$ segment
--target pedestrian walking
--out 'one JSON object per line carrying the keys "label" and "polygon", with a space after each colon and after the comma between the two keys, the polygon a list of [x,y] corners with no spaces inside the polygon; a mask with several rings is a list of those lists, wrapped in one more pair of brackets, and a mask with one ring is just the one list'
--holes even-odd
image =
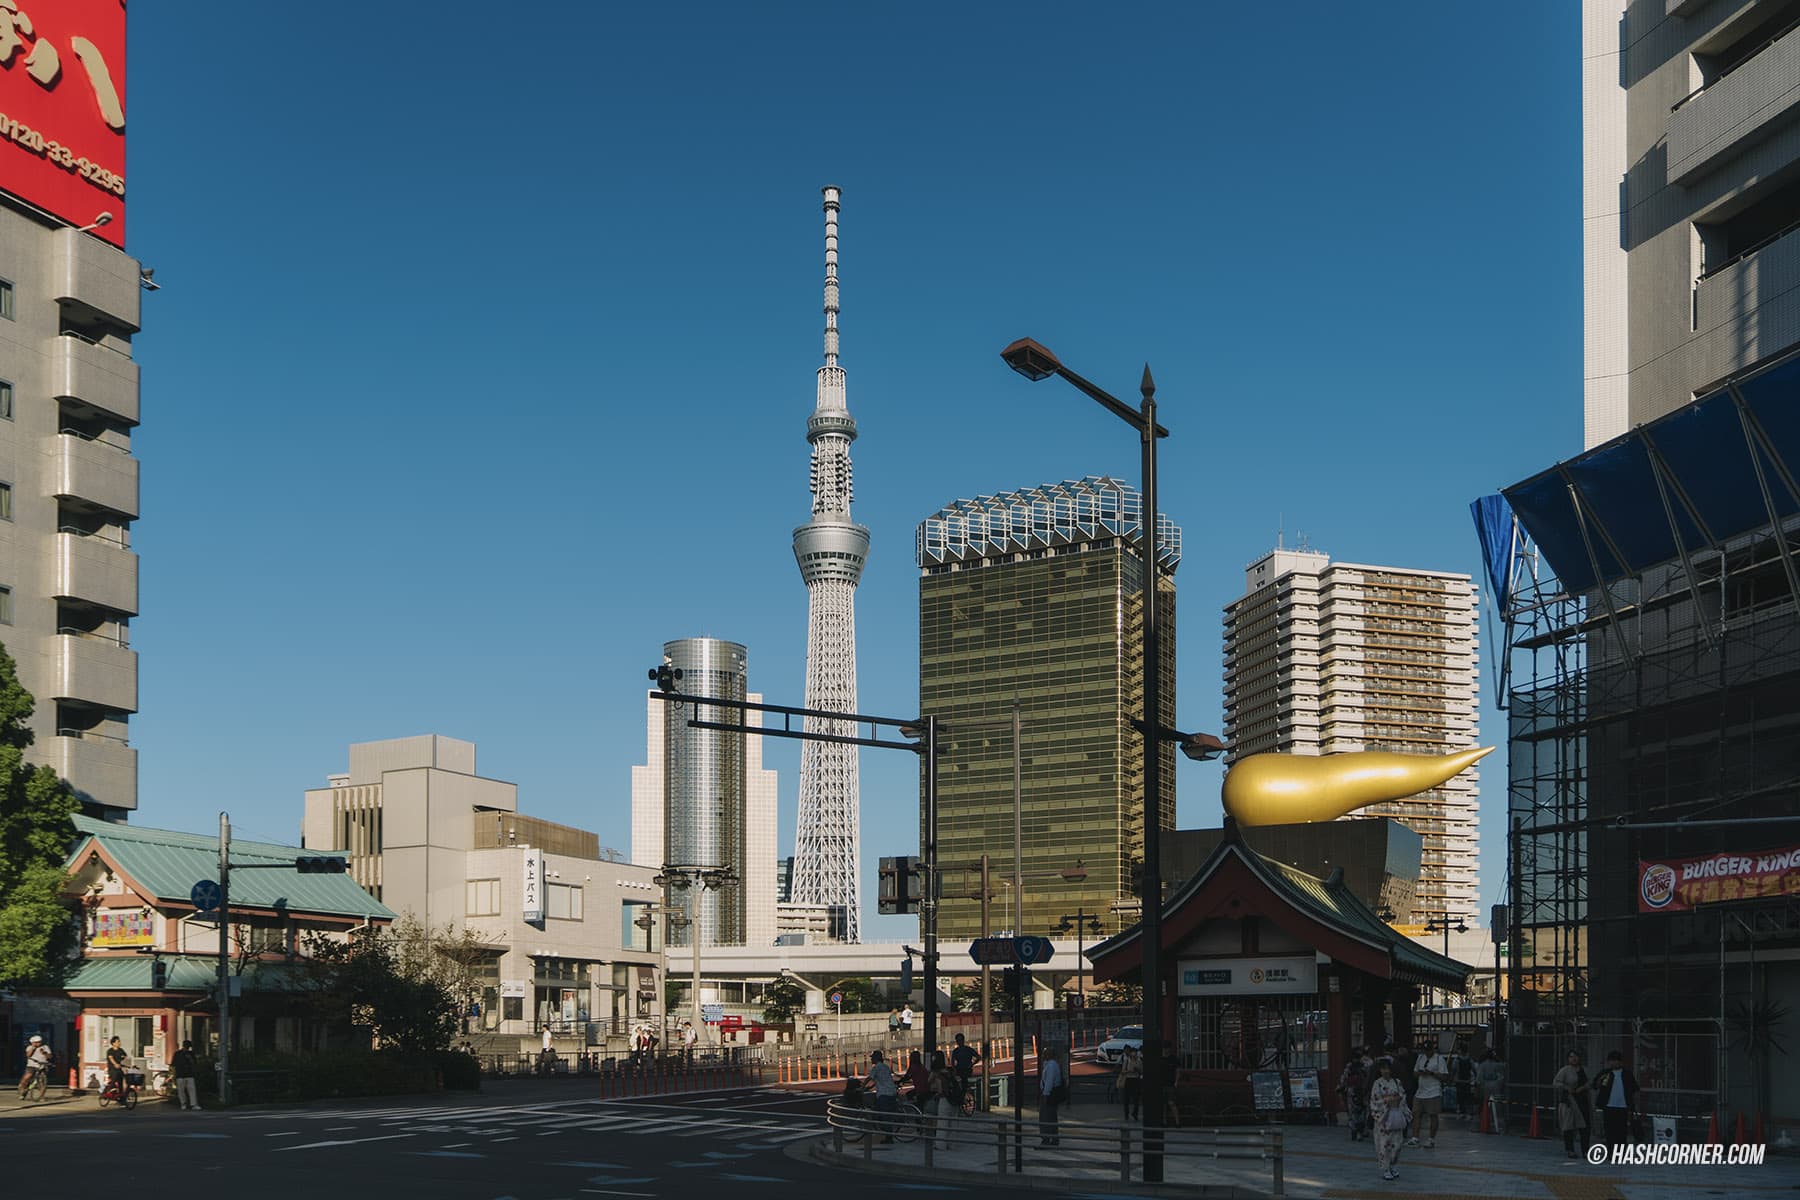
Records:
{"label": "pedestrian walking", "polygon": [[1500,1134],[1504,1132],[1504,1064],[1493,1049],[1486,1049],[1476,1067],[1476,1081],[1483,1103],[1489,1106],[1491,1133]]}
{"label": "pedestrian walking", "polygon": [[1046,1045],[1042,1048],[1039,1075],[1040,1097],[1040,1146],[1059,1146],[1058,1108],[1068,1100],[1068,1087],[1062,1064],[1056,1056],[1054,1046]]}
{"label": "pedestrian walking", "polygon": [[914,1023],[914,1014],[908,1001],[901,1010],[900,1019],[901,1031],[903,1038],[910,1039]]}
{"label": "pedestrian walking", "polygon": [[1357,1048],[1341,1073],[1337,1089],[1344,1101],[1351,1140],[1356,1142],[1368,1134],[1368,1096],[1371,1082],[1361,1048]]}
{"label": "pedestrian walking", "polygon": [[1397,1168],[1405,1138],[1412,1116],[1406,1104],[1404,1084],[1395,1076],[1393,1060],[1384,1057],[1376,1063],[1378,1077],[1370,1087],[1369,1107],[1382,1180],[1390,1181],[1397,1178]]}
{"label": "pedestrian walking", "polygon": [[888,1028],[890,1037],[890,1041],[897,1041],[899,1037],[900,1025],[900,1019],[899,1010],[895,1009],[890,1011],[888,1022]]}
{"label": "pedestrian walking", "polygon": [[1137,1120],[1141,1114],[1141,1095],[1143,1075],[1143,1063],[1141,1053],[1137,1048],[1128,1046],[1123,1049],[1117,1080],[1119,1093],[1122,1101],[1125,1120]]}
{"label": "pedestrian walking", "polygon": [[[1444,1082],[1450,1072],[1444,1054],[1427,1048],[1418,1055],[1415,1064],[1416,1089],[1413,1110],[1415,1114],[1415,1135],[1423,1132],[1423,1147],[1435,1148],[1435,1139],[1439,1131],[1443,1099]],[[1418,1144],[1419,1139],[1415,1136],[1408,1144]]]}
{"label": "pedestrian walking", "polygon": [[1558,1098],[1557,1107],[1558,1128],[1563,1133],[1566,1158],[1575,1159],[1579,1153],[1585,1153],[1588,1141],[1590,1081],[1582,1065],[1582,1055],[1576,1051],[1570,1051],[1565,1065],[1557,1072],[1552,1081],[1554,1091]]}
{"label": "pedestrian walking", "polygon": [[961,1089],[957,1076],[951,1071],[943,1051],[933,1052],[927,1087],[930,1114],[936,1118],[935,1125],[939,1149],[950,1148],[953,1119],[960,1113]]}
{"label": "pedestrian walking", "polygon": [[1592,1092],[1595,1102],[1600,1109],[1605,1143],[1611,1147],[1629,1143],[1630,1118],[1640,1088],[1634,1073],[1624,1065],[1622,1053],[1616,1050],[1608,1053],[1605,1068],[1595,1075]]}
{"label": "pedestrian walking", "polygon": [[196,1110],[200,1108],[197,1096],[197,1062],[191,1039],[182,1043],[181,1048],[174,1053],[170,1064],[175,1078],[177,1099],[182,1110]]}
{"label": "pedestrian walking", "polygon": [[898,1082],[879,1049],[871,1052],[871,1064],[867,1074],[867,1087],[873,1090],[875,1111],[879,1114],[876,1126],[883,1131],[882,1143],[891,1143],[894,1118],[899,1112]]}

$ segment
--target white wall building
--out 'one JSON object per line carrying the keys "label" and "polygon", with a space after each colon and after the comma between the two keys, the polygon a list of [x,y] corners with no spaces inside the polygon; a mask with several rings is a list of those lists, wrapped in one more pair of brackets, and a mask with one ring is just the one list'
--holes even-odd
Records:
{"label": "white wall building", "polygon": [[590,1022],[621,1036],[638,1020],[661,1018],[661,941],[633,924],[657,894],[648,871],[599,846],[593,833],[519,814],[516,785],[476,774],[476,745],[435,734],[350,746],[350,770],[305,793],[304,846],[347,853],[352,877],[394,911],[431,927],[474,931],[492,951],[479,970],[484,982],[477,1028],[486,1034],[536,1036],[546,1029],[583,1047]]}
{"label": "white wall building", "polygon": [[[1476,745],[1478,719],[1477,592],[1469,575],[1331,562],[1323,552],[1277,549],[1248,567],[1245,594],[1225,608],[1225,733],[1229,761],[1262,751],[1314,755],[1363,750],[1439,754]],[[1417,908],[1420,920],[1444,916],[1473,920],[1478,911],[1478,772],[1470,768],[1443,786],[1403,800],[1358,811],[1357,816],[1391,816],[1421,834],[1424,844]]]}

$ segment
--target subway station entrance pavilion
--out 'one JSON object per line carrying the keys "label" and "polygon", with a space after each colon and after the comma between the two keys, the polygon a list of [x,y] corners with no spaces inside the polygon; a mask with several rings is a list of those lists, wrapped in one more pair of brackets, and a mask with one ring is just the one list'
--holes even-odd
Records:
{"label": "subway station entrance pavilion", "polygon": [[[1183,1103],[1211,1116],[1254,1111],[1251,1074],[1280,1072],[1298,1108],[1309,1080],[1327,1111],[1338,1108],[1335,1083],[1353,1046],[1408,1042],[1422,989],[1462,993],[1470,967],[1422,947],[1390,927],[1346,886],[1339,868],[1324,880],[1260,855],[1246,846],[1229,817],[1221,841],[1193,876],[1163,902],[1160,992],[1165,1029],[1172,1031]],[[1088,950],[1096,981],[1142,982],[1141,926],[1134,926]]]}

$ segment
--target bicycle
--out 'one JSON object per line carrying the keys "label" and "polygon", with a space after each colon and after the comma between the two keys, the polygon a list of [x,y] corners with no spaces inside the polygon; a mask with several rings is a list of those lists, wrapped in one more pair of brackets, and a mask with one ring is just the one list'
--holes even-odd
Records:
{"label": "bicycle", "polygon": [[38,1103],[43,1101],[47,1092],[48,1070],[33,1070],[20,1082],[19,1091],[21,1102]]}
{"label": "bicycle", "polygon": [[110,1080],[98,1096],[99,1107],[105,1109],[111,1104],[117,1104],[126,1109],[134,1109],[138,1103],[139,1087],[128,1080],[123,1084]]}

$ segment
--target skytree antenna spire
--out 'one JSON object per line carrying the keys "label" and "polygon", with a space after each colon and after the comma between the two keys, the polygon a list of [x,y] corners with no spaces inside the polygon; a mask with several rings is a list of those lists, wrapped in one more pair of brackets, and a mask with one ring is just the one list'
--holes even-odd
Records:
{"label": "skytree antenna spire", "polygon": [[[868,552],[869,531],[851,522],[852,470],[849,449],[857,428],[847,409],[844,372],[839,363],[838,219],[840,188],[823,188],[825,222],[824,363],[818,370],[815,410],[807,422],[807,439],[811,446],[811,520],[793,531],[793,549],[809,596],[809,615],[805,707],[829,711],[855,712],[857,702],[854,597]],[[830,906],[835,932],[848,942],[859,942],[859,773],[856,746],[807,741],[802,743],[795,861],[791,893],[796,903]],[[856,736],[855,723],[807,719],[808,730]]]}

